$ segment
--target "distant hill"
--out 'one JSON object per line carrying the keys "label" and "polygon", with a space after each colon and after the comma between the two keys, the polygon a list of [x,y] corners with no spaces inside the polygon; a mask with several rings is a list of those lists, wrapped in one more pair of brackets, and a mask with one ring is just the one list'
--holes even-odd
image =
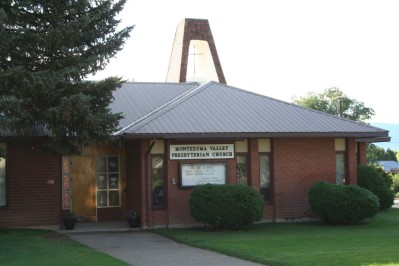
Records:
{"label": "distant hill", "polygon": [[386,150],[389,148],[394,151],[398,151],[399,149],[399,124],[378,123],[377,123],[371,123],[371,125],[377,127],[388,130],[389,132],[389,136],[391,137],[391,141],[389,142],[374,143],[376,146],[384,148]]}

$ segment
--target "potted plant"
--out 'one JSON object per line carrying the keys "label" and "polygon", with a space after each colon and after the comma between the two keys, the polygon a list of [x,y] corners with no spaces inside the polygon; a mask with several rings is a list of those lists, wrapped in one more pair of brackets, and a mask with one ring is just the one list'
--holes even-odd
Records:
{"label": "potted plant", "polygon": [[65,213],[64,214],[63,220],[64,226],[66,230],[70,230],[74,229],[77,219],[76,215],[70,210]]}
{"label": "potted plant", "polygon": [[128,211],[126,214],[127,219],[130,228],[135,228],[139,227],[140,223],[140,217],[138,213],[133,211]]}

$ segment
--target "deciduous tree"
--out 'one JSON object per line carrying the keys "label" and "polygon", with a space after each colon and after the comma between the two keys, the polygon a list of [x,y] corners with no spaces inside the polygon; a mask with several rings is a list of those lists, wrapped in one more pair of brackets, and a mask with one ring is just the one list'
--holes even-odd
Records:
{"label": "deciduous tree", "polygon": [[396,154],[393,150],[389,149],[389,147],[386,151],[384,148],[379,147],[374,144],[368,144],[367,147],[367,163],[374,163],[377,161],[397,161]]}
{"label": "deciduous tree", "polygon": [[363,102],[348,97],[339,89],[335,87],[331,87],[333,88],[325,89],[323,93],[317,94],[319,93],[310,92],[305,96],[297,98],[294,98],[294,103],[302,106],[321,111],[331,114],[343,117],[349,119],[357,121],[365,121],[371,118],[375,114],[373,109],[365,106]]}

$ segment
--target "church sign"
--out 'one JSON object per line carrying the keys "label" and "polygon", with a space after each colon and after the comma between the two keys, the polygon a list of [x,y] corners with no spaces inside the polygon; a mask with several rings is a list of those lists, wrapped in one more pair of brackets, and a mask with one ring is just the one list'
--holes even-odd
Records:
{"label": "church sign", "polygon": [[190,188],[198,185],[209,184],[226,184],[226,163],[180,163],[180,188]]}
{"label": "church sign", "polygon": [[170,160],[183,160],[204,159],[229,159],[234,158],[234,144],[180,144],[178,145],[170,145],[169,156]]}

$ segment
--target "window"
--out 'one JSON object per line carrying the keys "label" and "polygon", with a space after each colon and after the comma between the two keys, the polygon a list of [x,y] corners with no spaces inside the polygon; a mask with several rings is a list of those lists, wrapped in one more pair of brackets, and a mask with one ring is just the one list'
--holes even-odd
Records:
{"label": "window", "polygon": [[346,139],[344,138],[336,138],[335,141],[336,162],[336,184],[345,184],[346,182],[345,177],[346,179]]}
{"label": "window", "polygon": [[161,208],[165,207],[165,201],[164,178],[163,157],[159,156],[153,156],[152,159],[152,206],[156,208]]}
{"label": "window", "polygon": [[268,154],[260,154],[260,192],[263,197],[264,201],[270,201],[271,199],[270,170],[270,155]]}
{"label": "window", "polygon": [[237,173],[237,184],[247,185],[248,184],[247,165],[247,156],[245,155],[237,155],[237,165],[236,169]]}
{"label": "window", "polygon": [[6,153],[6,144],[4,143],[0,143],[0,206],[5,206],[6,204],[6,161],[5,157],[1,157],[1,155]]}
{"label": "window", "polygon": [[345,160],[345,153],[343,152],[336,152],[336,184],[345,184],[346,171]]}
{"label": "window", "polygon": [[97,207],[120,207],[120,191],[119,168],[119,157],[115,156],[102,156],[96,158],[96,179],[97,201]]}

